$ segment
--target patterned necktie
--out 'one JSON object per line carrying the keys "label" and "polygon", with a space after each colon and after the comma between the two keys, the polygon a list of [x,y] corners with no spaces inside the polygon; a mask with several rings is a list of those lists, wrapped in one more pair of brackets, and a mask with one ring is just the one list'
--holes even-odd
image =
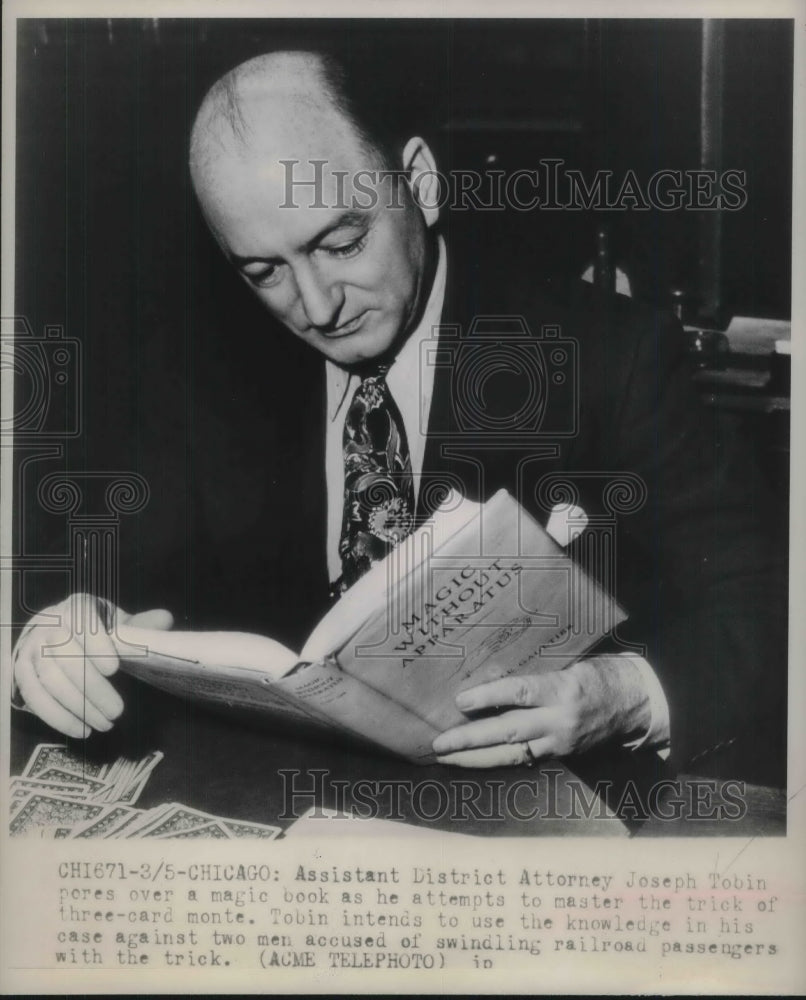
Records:
{"label": "patterned necktie", "polygon": [[345,591],[376,562],[383,558],[413,530],[414,494],[410,459],[403,421],[386,383],[387,366],[376,366],[371,373],[364,376],[354,395],[345,420],[343,447],[345,475],[344,510],[339,552],[342,560],[343,574],[334,589],[334,597]]}

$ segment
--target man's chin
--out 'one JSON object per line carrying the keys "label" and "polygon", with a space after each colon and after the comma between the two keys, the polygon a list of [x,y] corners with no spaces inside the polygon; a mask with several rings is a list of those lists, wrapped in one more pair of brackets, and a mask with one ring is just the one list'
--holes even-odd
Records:
{"label": "man's chin", "polygon": [[355,331],[339,335],[335,333],[331,335],[319,334],[313,346],[332,361],[340,365],[349,366],[360,364],[380,357],[387,353],[395,340],[394,333],[378,329],[369,329],[362,327]]}

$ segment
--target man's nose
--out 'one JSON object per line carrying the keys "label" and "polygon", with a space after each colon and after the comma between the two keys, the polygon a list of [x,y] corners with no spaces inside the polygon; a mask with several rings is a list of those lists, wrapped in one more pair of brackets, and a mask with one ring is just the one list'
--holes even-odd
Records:
{"label": "man's nose", "polygon": [[337,323],[339,314],[344,302],[344,294],[340,283],[328,281],[313,265],[307,265],[298,269],[296,279],[299,297],[309,325],[319,328],[332,326]]}

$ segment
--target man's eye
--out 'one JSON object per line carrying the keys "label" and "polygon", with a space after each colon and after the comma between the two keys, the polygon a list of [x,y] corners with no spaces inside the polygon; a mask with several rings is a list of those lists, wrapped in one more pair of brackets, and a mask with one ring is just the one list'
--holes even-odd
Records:
{"label": "man's eye", "polygon": [[347,258],[360,253],[366,244],[367,234],[364,234],[358,238],[347,243],[336,246],[323,246],[322,248],[328,255],[340,258]]}
{"label": "man's eye", "polygon": [[269,287],[275,284],[279,280],[280,268],[275,263],[264,267],[258,271],[245,271],[244,274],[253,285],[257,287]]}

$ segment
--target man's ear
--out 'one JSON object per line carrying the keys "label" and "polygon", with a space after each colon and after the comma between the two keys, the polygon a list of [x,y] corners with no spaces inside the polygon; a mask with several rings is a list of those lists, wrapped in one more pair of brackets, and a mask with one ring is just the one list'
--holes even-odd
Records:
{"label": "man's ear", "polygon": [[426,141],[416,135],[408,140],[402,152],[402,165],[415,202],[423,213],[427,226],[433,226],[438,219],[441,195],[441,181],[436,169],[436,162],[432,152]]}

